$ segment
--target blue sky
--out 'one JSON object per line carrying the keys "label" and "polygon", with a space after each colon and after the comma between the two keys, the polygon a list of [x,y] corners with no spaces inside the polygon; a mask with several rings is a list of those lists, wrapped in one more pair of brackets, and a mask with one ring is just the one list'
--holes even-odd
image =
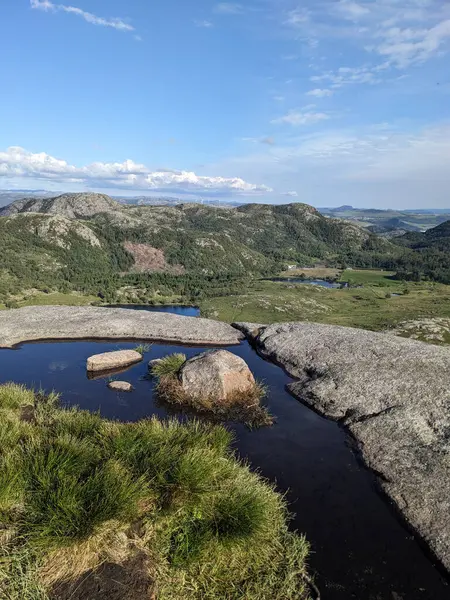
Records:
{"label": "blue sky", "polygon": [[239,3],[208,0],[66,0],[0,0],[0,43],[3,59],[1,72],[0,189],[92,190],[125,195],[175,195],[186,199],[214,197],[256,202],[301,201],[324,207],[346,204],[387,208],[450,207],[450,2],[442,0],[249,0]]}

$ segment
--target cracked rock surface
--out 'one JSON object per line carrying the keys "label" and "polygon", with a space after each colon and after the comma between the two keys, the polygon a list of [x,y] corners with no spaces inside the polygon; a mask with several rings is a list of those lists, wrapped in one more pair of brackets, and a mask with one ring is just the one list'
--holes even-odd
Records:
{"label": "cracked rock surface", "polygon": [[364,461],[376,474],[385,492],[391,497],[409,524],[417,531],[446,568],[450,571],[450,348],[433,346],[420,342],[357,329],[310,323],[286,323],[267,326],[249,323],[234,324],[254,343],[261,354],[284,367],[297,380],[289,386],[295,396],[324,415],[340,422],[348,429],[356,440]]}

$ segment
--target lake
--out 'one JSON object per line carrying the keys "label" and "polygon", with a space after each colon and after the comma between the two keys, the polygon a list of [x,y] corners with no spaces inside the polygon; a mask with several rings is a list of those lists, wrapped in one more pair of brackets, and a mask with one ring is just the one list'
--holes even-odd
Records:
{"label": "lake", "polygon": [[145,310],[153,312],[161,312],[174,314],[184,316],[190,316],[195,317],[200,316],[200,308],[192,306],[170,305],[148,305],[126,304],[116,304],[114,305],[106,305],[103,307],[110,308],[124,308],[132,310]]}
{"label": "lake", "polygon": [[324,280],[317,279],[315,280],[304,279],[295,277],[276,277],[267,279],[268,281],[279,282],[291,283],[307,285],[316,285],[327,288],[339,289],[347,285],[343,283],[331,282]]}
{"label": "lake", "polygon": [[[280,368],[260,358],[247,343],[228,348],[246,361],[257,378],[264,381],[268,387],[267,405],[276,418],[274,427],[251,431],[241,425],[229,424],[236,436],[235,449],[285,494],[295,515],[291,526],[305,534],[312,545],[310,565],[322,593],[322,600],[432,600],[449,599],[450,589],[409,531],[405,529],[387,500],[378,493],[374,477],[359,463],[352,450],[350,440],[338,425],[321,417],[292,397],[285,388],[290,379]],[[201,348],[159,344],[152,345],[143,362],[129,369],[119,377],[134,384],[135,390],[130,394],[115,393],[107,388],[107,379],[89,380],[86,373],[86,360],[90,355],[113,350],[134,348],[136,343],[111,341],[81,341],[75,342],[26,343],[15,349],[0,349],[0,382],[13,381],[61,393],[63,403],[99,412],[106,418],[133,421],[154,415],[164,418],[176,414],[182,419],[191,417],[168,408],[155,401],[154,382],[147,379],[147,361],[175,352],[184,352],[188,357],[201,352]]]}

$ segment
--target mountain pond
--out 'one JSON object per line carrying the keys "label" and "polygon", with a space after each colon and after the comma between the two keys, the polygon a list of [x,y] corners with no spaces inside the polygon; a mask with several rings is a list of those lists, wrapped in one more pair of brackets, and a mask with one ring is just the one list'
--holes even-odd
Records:
{"label": "mountain pond", "polygon": [[341,283],[329,281],[321,279],[308,279],[296,277],[273,277],[266,280],[274,282],[291,283],[307,285],[315,285],[331,289],[341,289],[347,287],[347,283]]}
{"label": "mountain pond", "polygon": [[[227,348],[245,360],[257,379],[262,380],[268,387],[267,406],[276,419],[275,426],[252,431],[239,424],[228,424],[235,434],[235,446],[237,453],[277,486],[278,490],[285,494],[294,517],[290,526],[305,535],[311,544],[310,569],[321,591],[321,600],[449,600],[450,590],[446,578],[413,535],[404,525],[388,499],[379,493],[374,476],[362,465],[353,451],[351,439],[339,425],[320,416],[290,395],[285,386],[291,380],[281,368],[260,358],[247,342]],[[154,384],[147,376],[147,361],[175,352],[183,352],[189,357],[207,349],[158,343],[150,345],[143,362],[128,369],[120,378],[132,383],[135,389],[129,395],[108,390],[105,379],[87,379],[86,360],[90,355],[120,349],[130,349],[136,346],[136,341],[81,341],[25,343],[14,349],[0,349],[0,382],[14,381],[28,386],[60,392],[63,404],[100,412],[105,418],[134,421],[155,415],[161,418],[177,415],[181,420],[192,417],[161,405],[154,397]],[[197,315],[199,310],[191,307],[146,307],[133,308],[174,312],[180,314]]]}

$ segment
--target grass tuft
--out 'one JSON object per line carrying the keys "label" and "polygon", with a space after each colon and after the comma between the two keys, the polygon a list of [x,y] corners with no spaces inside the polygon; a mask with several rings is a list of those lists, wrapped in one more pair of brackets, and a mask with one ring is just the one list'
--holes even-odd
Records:
{"label": "grass tuft", "polygon": [[17,409],[23,406],[34,406],[35,402],[35,395],[34,391],[28,389],[22,385],[14,383],[7,383],[0,386],[0,409]]}
{"label": "grass tuft", "polygon": [[164,377],[175,377],[178,373],[183,365],[186,361],[186,355],[181,353],[174,353],[163,358],[159,360],[152,366],[151,371],[152,375],[157,378],[160,379]]}
{"label": "grass tuft", "polygon": [[135,351],[142,355],[143,355],[149,352],[151,348],[151,344],[145,343],[147,344],[141,344],[135,347],[134,350]]}
{"label": "grass tuft", "polygon": [[98,448],[89,441],[60,436],[54,440],[45,441],[39,446],[30,448],[30,454],[27,458],[25,514],[21,521],[21,525],[33,545],[45,550],[69,544],[73,541],[84,540],[95,534],[97,527],[106,522],[115,519],[128,521],[137,517],[139,513],[138,504],[146,487],[142,480],[133,478],[121,464],[114,460],[104,460]]}

